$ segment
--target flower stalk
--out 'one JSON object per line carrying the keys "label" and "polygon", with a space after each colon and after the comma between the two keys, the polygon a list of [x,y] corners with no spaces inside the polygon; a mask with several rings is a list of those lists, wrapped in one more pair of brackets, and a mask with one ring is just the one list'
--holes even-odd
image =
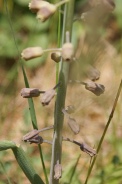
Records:
{"label": "flower stalk", "polygon": [[[62,131],[64,118],[64,114],[62,112],[63,107],[64,109],[65,103],[66,91],[67,87],[69,70],[69,63],[67,62],[63,62],[62,60],[60,68],[59,80],[61,83],[57,91],[57,95],[55,107],[55,111],[54,128],[54,132],[52,150],[51,168],[50,173],[50,180],[49,184],[57,184],[59,183],[59,179],[56,180],[54,177],[55,174],[54,169],[57,161],[58,159],[60,164],[61,163],[62,149]],[[66,31],[68,31],[70,35],[70,40],[71,38],[72,28],[74,9],[74,0],[70,1],[65,5],[64,17],[63,26],[63,31],[62,46],[66,41],[65,39]]]}

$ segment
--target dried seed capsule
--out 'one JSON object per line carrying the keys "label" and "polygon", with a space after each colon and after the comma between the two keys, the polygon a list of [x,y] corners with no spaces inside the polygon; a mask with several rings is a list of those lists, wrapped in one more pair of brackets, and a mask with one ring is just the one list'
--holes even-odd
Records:
{"label": "dried seed capsule", "polygon": [[31,48],[27,48],[22,51],[21,56],[23,59],[28,60],[38,57],[42,56],[44,52],[42,48],[40,47],[29,47]]}
{"label": "dried seed capsule", "polygon": [[56,63],[60,62],[61,58],[61,53],[59,52],[54,52],[56,53],[51,53],[51,59],[55,61]]}
{"label": "dried seed capsule", "polygon": [[45,91],[46,92],[42,95],[41,102],[43,106],[48,105],[53,98],[56,94],[55,90],[53,89],[49,89],[51,90]]}
{"label": "dried seed capsule", "polygon": [[41,94],[40,93],[39,89],[35,88],[23,88],[21,91],[21,95],[24,99],[25,98],[37,97]]}
{"label": "dried seed capsule", "polygon": [[59,160],[58,160],[54,168],[54,172],[55,172],[54,178],[57,180],[61,178],[62,174],[62,167],[60,163],[59,165]]}
{"label": "dried seed capsule", "polygon": [[78,134],[80,130],[79,124],[77,124],[76,120],[72,118],[69,117],[68,120],[68,122],[67,122],[69,126],[74,133],[74,134]]}
{"label": "dried seed capsule", "polygon": [[36,12],[40,10],[38,9],[40,9],[42,5],[42,1],[40,0],[32,0],[29,4],[29,8],[32,12]]}
{"label": "dried seed capsule", "polygon": [[74,48],[72,44],[73,43],[65,43],[64,45],[63,43],[62,50],[62,56],[64,60],[68,62],[72,60],[74,56]]}
{"label": "dried seed capsule", "polygon": [[50,3],[45,1],[41,1],[41,3],[40,1],[41,5],[37,13],[37,18],[41,20],[43,23],[45,21],[55,13],[57,8],[56,7],[55,5],[51,4]]}
{"label": "dried seed capsule", "polygon": [[94,94],[98,96],[102,94],[103,92],[104,94],[105,88],[103,85],[95,83],[91,81],[86,83],[85,84],[85,88],[90,91],[94,93]]}
{"label": "dried seed capsule", "polygon": [[25,142],[29,142],[30,144],[34,143],[38,144],[42,144],[43,142],[43,138],[37,134],[39,134],[39,131],[35,129],[33,130],[25,135],[25,137],[24,135],[22,140]]}
{"label": "dried seed capsule", "polygon": [[80,146],[80,148],[82,151],[87,153],[88,154],[92,157],[96,155],[96,150],[92,148],[85,143],[82,143]]}

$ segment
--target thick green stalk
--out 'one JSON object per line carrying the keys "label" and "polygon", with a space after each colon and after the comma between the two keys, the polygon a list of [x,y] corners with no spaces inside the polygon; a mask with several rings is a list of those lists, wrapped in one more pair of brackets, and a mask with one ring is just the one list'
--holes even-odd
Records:
{"label": "thick green stalk", "polygon": [[[65,62],[62,62],[59,76],[59,80],[61,84],[58,89],[56,102],[55,109],[55,116],[54,129],[54,133],[52,149],[51,169],[50,174],[50,184],[58,184],[59,182],[59,180],[54,179],[54,167],[58,159],[60,164],[61,163],[62,147],[62,132],[64,117],[62,110],[63,109],[65,105],[65,101],[67,85],[69,70],[69,63]],[[64,17],[63,26],[63,36],[62,41],[64,44],[65,40],[66,31],[69,31],[71,37],[72,28],[74,9],[74,4],[75,0],[70,0],[65,7]]]}

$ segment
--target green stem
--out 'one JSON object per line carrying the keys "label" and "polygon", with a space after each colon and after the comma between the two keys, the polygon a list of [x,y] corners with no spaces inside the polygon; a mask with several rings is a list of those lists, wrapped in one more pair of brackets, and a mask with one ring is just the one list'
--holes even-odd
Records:
{"label": "green stem", "polygon": [[[62,131],[64,118],[64,114],[62,112],[63,107],[64,109],[65,103],[66,91],[67,87],[69,70],[69,63],[63,62],[61,62],[61,67],[59,77],[59,82],[61,83],[58,89],[56,101],[55,110],[55,116],[54,129],[54,133],[52,149],[51,169],[50,172],[50,184],[58,184],[59,182],[59,180],[54,179],[54,167],[58,159],[60,164],[61,163],[62,147]],[[70,39],[71,37],[72,28],[74,9],[74,4],[75,0],[74,0],[67,2],[67,5],[65,5],[65,9],[63,25],[63,32],[62,45],[65,41],[66,31],[69,31],[70,35]]]}
{"label": "green stem", "polygon": [[[111,121],[113,117],[114,113],[118,100],[118,98],[119,98],[122,87],[122,80],[121,80],[119,88],[114,102],[110,115],[105,127],[105,128],[101,137],[97,150],[97,155],[99,151],[103,142],[105,136]],[[97,158],[97,156],[95,157],[94,158],[88,171],[87,177],[85,183],[83,184],[87,184],[88,180],[94,165]]]}

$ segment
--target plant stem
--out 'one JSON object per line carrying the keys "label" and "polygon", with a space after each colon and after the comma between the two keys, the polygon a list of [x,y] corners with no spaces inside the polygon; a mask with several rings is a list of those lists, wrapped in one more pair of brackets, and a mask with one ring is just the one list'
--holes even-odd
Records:
{"label": "plant stem", "polygon": [[[59,78],[59,82],[61,83],[58,89],[57,95],[55,108],[54,131],[53,141],[52,150],[51,168],[50,173],[50,184],[58,184],[59,182],[59,180],[54,179],[54,167],[58,159],[60,164],[61,163],[62,147],[62,131],[64,118],[64,114],[62,112],[63,107],[64,109],[65,103],[66,91],[67,87],[69,70],[69,63],[63,62],[62,60],[61,64]],[[74,4],[75,0],[71,0],[65,6],[65,10],[63,24],[63,32],[62,45],[65,41],[66,30],[67,31],[69,31],[70,35],[70,40],[71,38],[72,26],[73,20],[74,8]]]}
{"label": "plant stem", "polygon": [[[112,108],[111,112],[109,116],[109,118],[107,122],[104,130],[99,143],[97,150],[97,155],[99,151],[103,142],[105,136],[111,121],[113,117],[114,113],[118,100],[118,98],[119,98],[122,87],[122,80],[121,80],[118,91],[117,90],[117,94]],[[95,157],[94,158],[88,171],[88,172],[85,183],[83,184],[87,184],[88,180],[94,165],[97,158],[97,156]]]}

